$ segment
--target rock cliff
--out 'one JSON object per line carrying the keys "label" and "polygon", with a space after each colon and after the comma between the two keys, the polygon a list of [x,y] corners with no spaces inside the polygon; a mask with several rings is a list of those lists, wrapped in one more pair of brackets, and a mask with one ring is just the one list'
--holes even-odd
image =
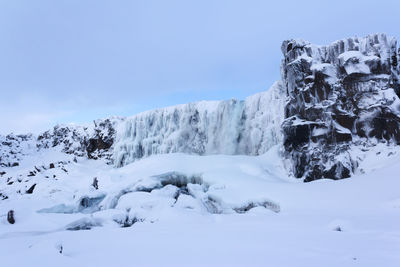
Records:
{"label": "rock cliff", "polygon": [[397,44],[395,38],[389,38],[383,34],[376,34],[361,38],[350,38],[337,41],[327,46],[316,46],[302,40],[293,40],[283,41],[282,50],[284,57],[281,68],[283,82],[286,90],[287,102],[285,108],[285,119],[283,123],[285,157],[292,161],[291,171],[294,176],[299,178],[304,177],[306,182],[321,178],[339,179],[349,177],[357,167],[357,161],[352,155],[351,150],[353,146],[362,146],[367,149],[379,142],[398,145],[400,141],[400,135],[399,126],[400,122],[399,79],[398,56],[396,48]]}

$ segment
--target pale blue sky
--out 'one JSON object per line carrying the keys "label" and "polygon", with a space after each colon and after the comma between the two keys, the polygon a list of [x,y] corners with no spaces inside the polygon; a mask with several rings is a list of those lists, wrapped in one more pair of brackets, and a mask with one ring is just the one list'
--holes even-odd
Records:
{"label": "pale blue sky", "polygon": [[326,44],[345,37],[380,32],[399,38],[400,1],[341,0],[331,1],[259,1],[255,0],[239,1],[204,0],[200,1],[154,0],[139,1],[61,0],[0,0],[0,133],[14,132],[41,131],[57,123],[90,121],[94,119],[111,115],[130,115],[149,109],[200,100],[243,98],[254,93],[265,90],[276,80],[280,79],[279,67],[281,58],[280,46],[282,41],[289,38],[302,38],[318,44]]}

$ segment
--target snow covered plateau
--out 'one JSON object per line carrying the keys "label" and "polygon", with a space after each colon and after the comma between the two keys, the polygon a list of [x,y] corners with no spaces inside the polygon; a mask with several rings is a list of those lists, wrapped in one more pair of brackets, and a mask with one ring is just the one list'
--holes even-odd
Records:
{"label": "snow covered plateau", "polygon": [[347,38],[322,47],[300,40],[283,41],[282,79],[268,90],[241,100],[203,101],[148,111],[129,117],[111,117],[86,124],[59,125],[37,136],[30,134],[0,136],[0,261],[3,266],[310,266],[400,266],[400,140],[399,59],[396,40],[383,34],[376,34],[361,38]]}

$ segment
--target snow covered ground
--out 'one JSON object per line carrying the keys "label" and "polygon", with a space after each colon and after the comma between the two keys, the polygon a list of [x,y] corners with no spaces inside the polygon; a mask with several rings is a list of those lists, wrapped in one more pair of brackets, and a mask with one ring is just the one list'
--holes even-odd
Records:
{"label": "snow covered ground", "polygon": [[[1,177],[0,190],[8,199],[0,201],[0,266],[364,266],[400,266],[400,150],[377,146],[363,162],[359,169],[366,173],[339,181],[323,180],[307,183],[287,177],[277,147],[260,156],[236,156],[220,155],[200,156],[181,154],[155,155],[116,169],[100,160],[89,160],[80,158],[74,163],[73,156],[51,149],[24,158],[18,167],[7,168],[7,173]],[[15,224],[9,224],[5,216],[10,209],[15,211]],[[7,183],[7,176],[20,177],[21,182]],[[34,176],[26,176],[35,166],[41,170]],[[98,191],[91,185],[95,176],[98,181]],[[25,193],[36,183],[32,194]],[[54,169],[49,167],[50,162],[56,162]]]}

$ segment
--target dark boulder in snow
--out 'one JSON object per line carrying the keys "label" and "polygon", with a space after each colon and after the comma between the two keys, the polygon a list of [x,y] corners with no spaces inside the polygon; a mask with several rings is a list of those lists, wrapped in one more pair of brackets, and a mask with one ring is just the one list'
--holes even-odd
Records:
{"label": "dark boulder in snow", "polygon": [[10,210],[9,212],[8,210],[7,216],[7,220],[10,224],[14,224],[15,223],[14,210]]}
{"label": "dark boulder in snow", "polygon": [[92,184],[93,188],[95,188],[97,191],[99,187],[98,184],[98,180],[96,176],[93,180]]}
{"label": "dark boulder in snow", "polygon": [[36,186],[36,184],[34,184],[25,192],[28,194],[32,194]]}

